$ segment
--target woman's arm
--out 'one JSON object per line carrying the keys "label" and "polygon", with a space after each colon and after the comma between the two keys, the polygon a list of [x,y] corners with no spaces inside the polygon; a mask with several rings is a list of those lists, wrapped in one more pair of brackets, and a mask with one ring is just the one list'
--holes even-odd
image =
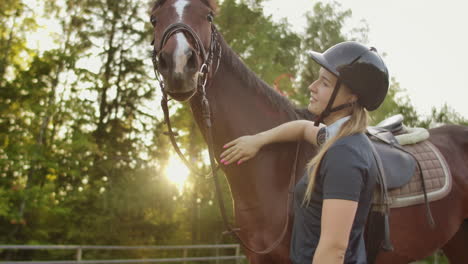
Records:
{"label": "woman's arm", "polygon": [[227,149],[221,154],[221,162],[226,165],[236,161],[238,161],[239,164],[255,156],[259,149],[264,145],[276,142],[306,140],[313,144],[316,144],[316,138],[319,127],[315,127],[313,122],[305,120],[298,120],[294,121],[288,122],[271,129],[252,136],[246,136],[238,138],[235,140],[228,143],[223,147]]}
{"label": "woman's arm", "polygon": [[348,245],[351,230],[357,209],[358,204],[356,201],[336,199],[325,199],[323,203],[321,223],[321,228],[320,239],[312,261],[313,264],[329,263],[330,264],[343,264],[345,255]]}

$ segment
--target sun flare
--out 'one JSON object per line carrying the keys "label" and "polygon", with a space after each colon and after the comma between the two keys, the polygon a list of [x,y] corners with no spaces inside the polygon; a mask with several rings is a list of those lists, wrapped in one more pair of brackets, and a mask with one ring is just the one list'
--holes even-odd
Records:
{"label": "sun flare", "polygon": [[173,156],[171,156],[166,167],[165,172],[166,177],[176,186],[180,194],[181,192],[182,194],[184,187],[185,183],[189,175],[189,170],[177,157]]}

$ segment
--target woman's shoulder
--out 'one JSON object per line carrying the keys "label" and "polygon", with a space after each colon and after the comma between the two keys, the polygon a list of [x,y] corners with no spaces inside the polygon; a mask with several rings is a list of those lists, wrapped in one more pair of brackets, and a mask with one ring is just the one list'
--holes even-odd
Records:
{"label": "woman's shoulder", "polygon": [[368,147],[369,142],[366,135],[363,133],[357,133],[355,134],[343,137],[337,140],[331,147],[344,146],[350,147],[351,148]]}
{"label": "woman's shoulder", "polygon": [[365,161],[369,161],[369,153],[373,153],[370,148],[369,141],[364,133],[355,133],[357,134],[350,135],[339,139],[330,147],[329,152],[338,154],[344,158],[344,155],[350,155],[359,157]]}

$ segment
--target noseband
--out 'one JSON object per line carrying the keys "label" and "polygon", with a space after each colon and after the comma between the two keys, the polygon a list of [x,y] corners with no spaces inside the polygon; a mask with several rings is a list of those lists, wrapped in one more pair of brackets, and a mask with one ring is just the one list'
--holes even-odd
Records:
{"label": "noseband", "polygon": [[196,47],[195,47],[200,56],[200,52],[204,62],[205,60],[206,62],[206,52],[203,44],[201,40],[191,27],[183,23],[174,23],[167,27],[160,42],[159,51],[161,51],[167,43],[167,42],[170,38],[173,35],[180,32],[188,34],[191,37],[195,40]]}
{"label": "noseband", "polygon": [[[183,23],[173,23],[166,28],[159,44],[158,48],[154,48],[152,56],[153,67],[160,86],[163,93],[163,98],[167,98],[167,94],[164,88],[164,83],[161,77],[160,79],[158,69],[159,63],[158,58],[164,47],[170,38],[177,33],[182,33],[191,37],[195,42],[195,48],[197,55],[202,58],[203,62],[198,72],[197,92],[201,92],[203,97],[205,97],[205,90],[208,80],[208,76],[216,53],[217,56],[217,64],[214,72],[212,75],[213,77],[219,67],[221,56],[221,46],[218,40],[218,33],[215,26],[211,23],[211,38],[210,43],[209,52],[208,55],[202,41],[196,32],[189,26]],[[155,40],[153,40],[152,45],[154,44]]]}

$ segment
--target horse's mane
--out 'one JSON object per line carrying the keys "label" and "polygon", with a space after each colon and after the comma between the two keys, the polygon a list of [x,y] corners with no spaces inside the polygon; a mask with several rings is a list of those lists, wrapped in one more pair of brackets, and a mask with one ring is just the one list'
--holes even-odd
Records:
{"label": "horse's mane", "polygon": [[[167,0],[153,0],[150,5],[151,7],[151,12],[155,11],[158,8],[163,5],[166,1]],[[214,0],[200,0],[200,1],[214,11],[216,11],[218,7],[216,1]]]}
{"label": "horse's mane", "polygon": [[290,100],[280,94],[257,76],[257,75],[244,64],[236,53],[230,48],[221,36],[221,43],[223,52],[222,56],[222,60],[225,60],[227,64],[231,65],[233,72],[235,72],[237,76],[239,76],[247,83],[248,87],[253,87],[258,94],[265,96],[270,103],[276,108],[280,108],[284,110],[291,119],[295,119],[299,118],[312,120],[313,116],[307,109],[303,108],[299,108],[294,105]]}

